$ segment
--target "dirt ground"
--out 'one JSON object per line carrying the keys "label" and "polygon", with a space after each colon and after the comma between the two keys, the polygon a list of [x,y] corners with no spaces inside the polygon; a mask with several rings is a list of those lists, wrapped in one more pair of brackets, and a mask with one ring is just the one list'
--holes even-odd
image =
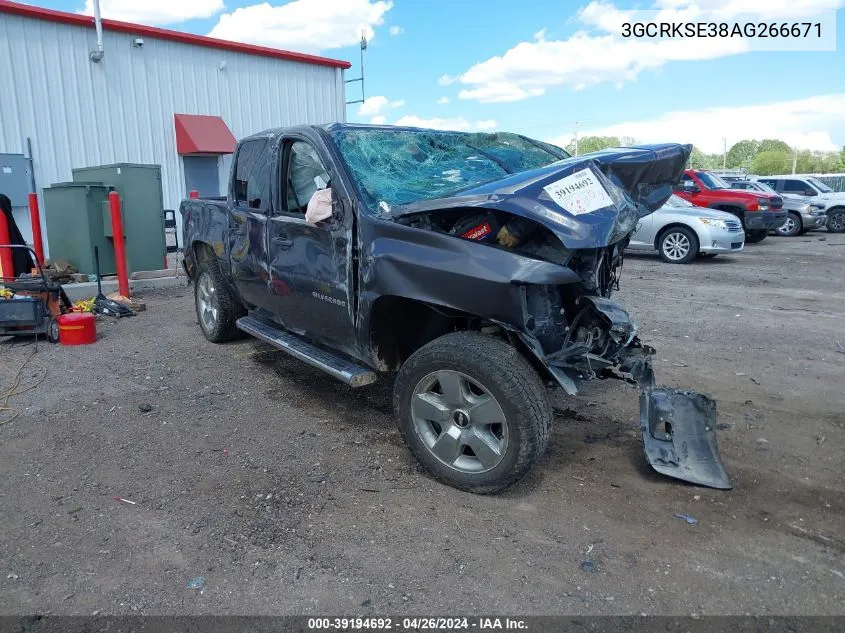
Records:
{"label": "dirt ground", "polygon": [[[33,389],[9,400],[19,416],[0,427],[0,613],[127,614],[690,614],[845,614],[845,236],[818,232],[796,238],[771,238],[736,255],[672,267],[649,255],[628,257],[618,298],[637,319],[643,339],[657,348],[657,381],[709,393],[718,400],[721,454],[736,485],[734,491],[710,491],[659,476],[644,463],[638,429],[638,392],[622,384],[596,383],[578,398],[561,398],[548,456],[523,482],[499,497],[473,496],[436,483],[420,471],[402,444],[393,420],[389,383],[356,391],[252,339],[218,347],[205,341],[196,322],[190,288],[144,296],[149,310],[133,319],[100,322],[97,345],[73,349],[41,343],[21,372],[19,390],[44,379]],[[26,341],[0,341],[0,395],[35,348]],[[674,515],[693,515],[693,526]]]}

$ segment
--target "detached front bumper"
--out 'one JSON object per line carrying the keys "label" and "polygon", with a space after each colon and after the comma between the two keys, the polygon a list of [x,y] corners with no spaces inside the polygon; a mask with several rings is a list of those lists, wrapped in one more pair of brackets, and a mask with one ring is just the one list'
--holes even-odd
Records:
{"label": "detached front bumper", "polygon": [[746,211],[745,216],[745,230],[773,230],[783,225],[787,218],[788,214],[786,210],[779,210],[777,211]]}
{"label": "detached front bumper", "polygon": [[[581,310],[570,323],[571,336],[567,336],[561,349],[549,354],[544,353],[537,342],[523,334],[519,335],[562,388],[573,396],[580,390],[582,381],[597,378],[616,378],[641,388],[640,406],[641,424],[646,457],[655,470],[665,475],[705,486],[724,489],[731,488],[730,480],[723,467],[716,443],[716,403],[706,396],[692,391],[656,387],[651,359],[655,350],[642,344],[636,335],[636,326],[623,306],[605,298],[583,295],[577,302]],[[584,338],[582,331],[589,331],[589,338]]]}

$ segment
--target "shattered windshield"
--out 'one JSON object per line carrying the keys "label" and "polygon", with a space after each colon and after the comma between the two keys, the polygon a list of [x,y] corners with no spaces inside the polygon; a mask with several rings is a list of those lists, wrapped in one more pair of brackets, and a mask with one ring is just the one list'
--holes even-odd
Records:
{"label": "shattered windshield", "polygon": [[511,133],[467,133],[425,130],[378,128],[342,128],[331,133],[352,177],[372,208],[388,208],[423,200],[450,196],[462,190],[518,172],[543,167],[569,156],[563,149]]}

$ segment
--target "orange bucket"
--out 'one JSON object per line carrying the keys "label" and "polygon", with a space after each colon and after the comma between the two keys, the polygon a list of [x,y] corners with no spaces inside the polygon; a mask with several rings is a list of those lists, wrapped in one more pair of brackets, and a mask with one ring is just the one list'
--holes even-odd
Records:
{"label": "orange bucket", "polygon": [[76,345],[86,345],[96,342],[96,320],[94,315],[89,313],[71,313],[58,316],[59,334],[60,344],[69,346]]}

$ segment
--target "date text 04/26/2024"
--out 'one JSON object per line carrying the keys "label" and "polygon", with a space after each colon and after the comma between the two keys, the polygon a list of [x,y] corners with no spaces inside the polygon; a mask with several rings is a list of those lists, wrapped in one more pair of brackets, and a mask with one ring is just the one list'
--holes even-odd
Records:
{"label": "date text 04/26/2024", "polygon": [[529,631],[526,622],[520,618],[484,617],[471,618],[465,617],[414,617],[392,618],[366,617],[368,618],[309,618],[307,622],[308,630],[343,631],[389,630],[406,631],[457,631],[466,630],[493,631],[500,630]]}

